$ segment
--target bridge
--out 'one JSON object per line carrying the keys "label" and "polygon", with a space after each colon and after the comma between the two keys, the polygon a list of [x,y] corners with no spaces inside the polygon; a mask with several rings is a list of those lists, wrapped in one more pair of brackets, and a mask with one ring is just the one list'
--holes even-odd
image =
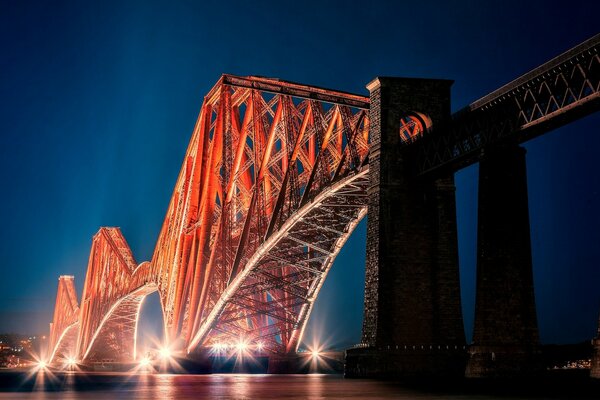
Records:
{"label": "bridge", "polygon": [[[119,228],[101,228],[94,237],[82,297],[78,303],[73,276],[60,276],[54,316],[50,331],[50,362],[59,364],[68,359],[83,363],[109,359],[124,362],[136,360],[137,326],[141,304],[148,293],[159,292],[168,345],[190,355],[241,342],[277,360],[294,359],[315,300],[338,253],[363,217],[368,216],[364,323],[361,344],[347,351],[346,376],[375,376],[429,374],[463,374],[466,366],[467,376],[521,373],[534,369],[538,338],[533,289],[524,151],[519,144],[598,110],[600,106],[600,34],[592,38],[455,113],[450,114],[450,80],[378,77],[368,85],[369,97],[263,77],[223,75],[205,97],[175,187],[151,261],[138,264]],[[467,350],[461,313],[453,172],[475,162],[480,162],[477,292],[474,343]]]}

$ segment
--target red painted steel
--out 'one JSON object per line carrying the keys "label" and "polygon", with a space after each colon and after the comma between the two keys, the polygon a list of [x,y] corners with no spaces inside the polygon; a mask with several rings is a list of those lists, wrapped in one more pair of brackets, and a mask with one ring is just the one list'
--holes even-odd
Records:
{"label": "red painted steel", "polygon": [[[231,343],[242,339],[249,343],[261,343],[264,351],[284,353],[296,350],[313,303],[336,255],[366,211],[368,136],[368,98],[266,78],[224,76],[206,96],[183,163],[151,263],[137,264],[118,228],[102,228],[94,237],[80,310],[75,324],[77,335],[75,353],[78,359],[88,361],[123,361],[135,358],[135,339],[140,306],[145,296],[155,290],[160,292],[168,342],[188,351],[215,343]],[[53,331],[65,332],[63,323]]]}
{"label": "red painted steel", "polygon": [[[367,98],[275,80],[254,77],[240,78],[225,75],[205,98],[165,220],[152,261],[157,268],[159,289],[165,310],[167,331],[171,342],[177,340],[189,351],[216,343],[232,343],[242,339],[250,343],[262,343],[266,351],[283,353],[296,350],[313,302],[337,252],[366,210],[368,135]],[[318,96],[327,99],[330,103],[314,100]]]}
{"label": "red painted steel", "polygon": [[[156,274],[148,261],[138,265],[118,228],[101,228],[93,239],[81,304],[79,320],[80,327],[76,350],[78,358],[84,360],[101,360],[105,359],[128,360],[135,358],[135,333],[140,305],[146,295],[156,290],[155,278]],[[98,338],[104,341],[99,343]]]}
{"label": "red painted steel", "polygon": [[48,347],[50,353],[48,358],[50,362],[76,356],[74,347],[77,336],[79,325],[79,306],[74,281],[74,276],[63,275],[59,277],[58,287],[53,320],[50,324],[50,331]]}

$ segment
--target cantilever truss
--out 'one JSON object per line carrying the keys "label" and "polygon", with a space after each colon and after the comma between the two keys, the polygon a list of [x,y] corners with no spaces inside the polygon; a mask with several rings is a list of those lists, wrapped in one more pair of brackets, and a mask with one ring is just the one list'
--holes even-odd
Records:
{"label": "cantilever truss", "polygon": [[53,320],[50,324],[49,347],[51,352],[49,356],[49,360],[62,359],[75,356],[74,351],[75,342],[77,339],[79,320],[79,308],[74,281],[74,276],[64,275],[59,277],[58,287]]}
{"label": "cantilever truss", "polygon": [[[265,351],[281,353],[296,351],[315,299],[337,254],[367,210],[369,135],[369,103],[366,97],[266,78],[223,75],[205,98],[170,203],[151,263],[137,264],[118,228],[102,228],[94,238],[82,300],[79,310],[72,279],[61,278],[51,336],[52,358],[74,353],[78,359],[135,359],[135,340],[140,306],[146,294],[159,290],[168,341],[191,352],[198,347],[241,340],[262,344]],[[449,126],[434,126],[421,135],[415,124],[398,133],[407,139],[405,152],[415,152],[420,174],[454,171],[479,159],[482,148],[505,141],[521,142],[600,108],[600,35],[596,36],[455,114]]]}
{"label": "cantilever truss", "polygon": [[141,303],[146,295],[156,290],[155,280],[151,265],[147,262],[137,265],[129,247],[118,228],[101,228],[93,240],[81,304],[79,335],[76,350],[79,359],[98,359],[129,360],[135,358],[135,344],[138,315]]}
{"label": "cantilever truss", "polygon": [[316,295],[340,247],[366,212],[366,162],[368,151],[368,99],[359,96],[257,77],[242,78],[224,75],[205,98],[164,223],[152,262],[159,270],[159,283],[170,338],[183,338],[187,350],[216,341],[244,340],[263,343],[266,349],[281,353],[295,350]]}

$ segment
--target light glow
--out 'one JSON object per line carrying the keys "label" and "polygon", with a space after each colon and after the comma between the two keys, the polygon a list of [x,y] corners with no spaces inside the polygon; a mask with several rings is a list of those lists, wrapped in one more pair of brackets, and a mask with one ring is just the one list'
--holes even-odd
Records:
{"label": "light glow", "polygon": [[141,366],[139,367],[145,367],[149,366],[151,362],[149,358],[147,357],[143,357],[140,361],[139,365]]}
{"label": "light glow", "polygon": [[257,351],[261,352],[263,350],[264,346],[262,342],[258,342],[256,346]]}
{"label": "light glow", "polygon": [[164,360],[172,357],[172,353],[170,349],[166,347],[162,348],[159,351],[160,358]]}
{"label": "light glow", "polygon": [[45,361],[41,360],[39,361],[38,361],[37,365],[38,369],[46,369],[48,365],[47,364]]}
{"label": "light glow", "polygon": [[77,364],[77,362],[75,358],[73,357],[68,357],[66,360],[66,365],[69,366],[73,366]]}
{"label": "light glow", "polygon": [[237,343],[236,346],[235,346],[238,351],[238,352],[242,352],[246,350],[247,350],[248,346],[246,342],[241,341]]}
{"label": "light glow", "polygon": [[221,343],[214,343],[212,347],[214,352],[221,352],[225,350],[227,346]]}

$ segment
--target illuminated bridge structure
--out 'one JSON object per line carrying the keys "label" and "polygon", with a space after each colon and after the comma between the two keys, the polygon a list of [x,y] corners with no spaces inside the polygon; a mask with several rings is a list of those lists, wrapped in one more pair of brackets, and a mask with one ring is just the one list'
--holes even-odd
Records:
{"label": "illuminated bridge structure", "polygon": [[[532,278],[524,151],[518,144],[597,110],[600,106],[599,34],[451,116],[450,111],[450,81],[379,77],[369,84],[370,98],[270,78],[223,75],[204,99],[151,261],[137,264],[119,228],[101,228],[94,237],[81,303],[77,302],[72,276],[61,276],[50,337],[51,362],[71,357],[83,362],[106,360],[133,361],[136,357],[136,335],[140,306],[147,295],[158,290],[164,318],[166,342],[190,354],[220,344],[242,341],[279,357],[296,353],[314,303],[337,254],[362,218],[368,213],[365,309],[362,344],[347,352],[347,376],[371,376],[451,370],[467,360],[460,301],[453,172],[481,161],[476,322],[467,375],[480,376],[496,371],[513,371],[534,353],[538,341]],[[509,292],[502,289],[509,282],[521,282]],[[490,354],[499,359],[501,363],[490,364]]]}

